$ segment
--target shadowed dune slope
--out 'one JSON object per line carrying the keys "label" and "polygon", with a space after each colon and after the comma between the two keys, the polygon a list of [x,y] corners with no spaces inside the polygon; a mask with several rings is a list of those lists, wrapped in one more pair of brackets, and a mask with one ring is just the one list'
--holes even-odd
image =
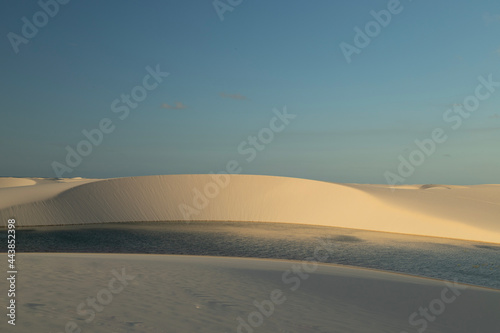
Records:
{"label": "shadowed dune slope", "polygon": [[[307,271],[307,278],[302,279],[290,270],[294,267],[303,267],[300,262],[231,258],[158,255],[61,254],[44,253],[40,254],[20,254],[18,259],[24,271],[20,276],[23,288],[19,288],[17,305],[22,313],[17,321],[15,329],[9,328],[6,320],[0,321],[0,331],[21,333],[44,332],[63,332],[66,324],[73,321],[82,332],[104,333],[113,332],[241,332],[368,332],[372,333],[424,331],[428,333],[470,333],[497,332],[500,321],[500,291],[379,271],[331,265],[320,265]],[[99,312],[89,311],[93,308],[84,303],[87,297],[99,297],[112,286],[120,290]],[[248,325],[256,315],[262,318],[261,325]],[[126,277],[125,283],[116,280],[113,271]],[[426,320],[418,308],[425,308],[432,321]],[[3,290],[8,289],[6,279],[0,285]],[[87,312],[76,312],[80,303]],[[6,293],[0,300],[7,302]],[[95,314],[91,321],[89,312]]]}

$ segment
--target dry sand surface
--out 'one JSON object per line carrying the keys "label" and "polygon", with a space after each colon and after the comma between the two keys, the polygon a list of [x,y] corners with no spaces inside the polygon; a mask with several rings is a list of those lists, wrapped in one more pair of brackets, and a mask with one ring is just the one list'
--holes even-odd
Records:
{"label": "dry sand surface", "polygon": [[[425,332],[497,332],[500,322],[500,291],[461,285],[446,284],[441,281],[378,271],[330,265],[303,266],[301,262],[230,258],[158,255],[56,254],[18,254],[18,266],[23,268],[18,275],[17,322],[16,327],[7,327],[6,319],[0,322],[0,331],[24,333],[41,332],[65,332],[65,325],[86,332],[253,332],[397,332],[415,332],[426,325]],[[413,318],[419,325],[409,325],[409,317],[421,307],[426,309],[432,321],[419,314]],[[0,293],[0,303],[5,304],[7,295]],[[292,272],[294,266],[300,268],[301,275]],[[0,288],[5,291],[6,283],[3,278]]]}
{"label": "dry sand surface", "polygon": [[[0,332],[241,332],[398,332],[496,332],[500,326],[500,291],[380,271],[342,266],[273,260],[161,255],[18,253],[16,259],[16,326],[8,325],[5,317],[0,324]],[[434,185],[409,185],[393,188],[383,185],[340,184],[281,177],[238,175],[214,177],[210,175],[170,175],[107,179],[86,179],[0,178],[0,218],[5,226],[9,218],[16,218],[16,226],[61,225],[118,222],[170,221],[194,220],[213,221],[286,222],[404,233],[500,243],[500,185],[458,186]],[[0,303],[8,304],[7,293],[0,292]],[[8,290],[7,279],[2,279],[0,290]],[[7,257],[0,266],[6,272]]]}
{"label": "dry sand surface", "polygon": [[242,221],[299,223],[453,238],[489,242],[500,243],[500,185],[449,186],[443,185],[410,185],[391,188],[387,185],[340,184],[284,177],[242,175],[221,176],[217,179],[210,175],[167,175],[108,179],[104,180],[80,179],[0,178],[0,218],[4,224],[8,218],[15,217],[19,226],[78,224],[111,222],[162,221],[196,220],[203,221]]}

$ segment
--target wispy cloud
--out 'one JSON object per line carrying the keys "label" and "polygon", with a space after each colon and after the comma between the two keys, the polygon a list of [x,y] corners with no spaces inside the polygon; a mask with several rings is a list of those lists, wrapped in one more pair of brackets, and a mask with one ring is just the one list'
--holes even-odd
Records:
{"label": "wispy cloud", "polygon": [[500,15],[498,14],[492,14],[488,12],[487,12],[483,14],[483,21],[487,24],[495,23],[496,22],[500,22]]}
{"label": "wispy cloud", "polygon": [[247,97],[242,95],[238,93],[234,94],[229,94],[222,92],[221,91],[220,96],[224,98],[229,98],[239,100],[246,100],[247,98]]}
{"label": "wispy cloud", "polygon": [[491,119],[500,119],[500,114],[496,113],[491,115],[488,117]]}
{"label": "wispy cloud", "polygon": [[188,108],[181,102],[176,102],[176,104],[174,105],[170,105],[166,103],[164,103],[160,106],[163,108],[166,109],[170,109],[179,110]]}

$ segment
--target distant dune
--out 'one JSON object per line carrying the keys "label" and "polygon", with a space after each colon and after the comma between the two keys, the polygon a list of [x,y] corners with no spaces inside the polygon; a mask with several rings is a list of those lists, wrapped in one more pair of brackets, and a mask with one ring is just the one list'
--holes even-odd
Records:
{"label": "distant dune", "polygon": [[144,221],[178,221],[187,220],[210,221],[243,221],[296,223],[320,225],[453,238],[500,243],[500,185],[453,186],[449,185],[408,185],[392,188],[386,185],[341,184],[282,177],[243,175],[221,176],[217,179],[210,175],[166,175],[108,179],[107,180],[83,179],[0,178],[0,217],[4,226],[8,218],[16,218],[18,226],[52,225]]}
{"label": "distant dune", "polygon": [[35,185],[36,181],[31,179],[23,178],[6,177],[4,178],[0,178],[0,188],[6,188],[17,187]]}

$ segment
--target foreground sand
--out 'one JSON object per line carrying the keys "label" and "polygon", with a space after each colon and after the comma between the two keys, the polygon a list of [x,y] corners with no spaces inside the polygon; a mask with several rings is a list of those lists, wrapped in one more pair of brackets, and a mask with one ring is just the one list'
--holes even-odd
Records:
{"label": "foreground sand", "polygon": [[[426,323],[426,332],[496,332],[500,324],[500,291],[461,285],[454,291],[453,286],[440,281],[372,270],[329,265],[303,266],[301,262],[230,258],[158,255],[86,254],[18,254],[19,274],[17,284],[17,326],[8,326],[4,317],[0,325],[0,332],[65,332],[65,325],[77,327],[86,332],[259,332],[415,332]],[[436,307],[440,301],[445,307],[440,314],[434,315],[427,310],[433,321],[424,319],[419,315],[412,319],[420,321],[418,325],[409,325],[409,317],[420,308]],[[255,314],[260,310],[252,303],[269,304],[273,299],[279,301],[272,307],[268,306],[262,311],[270,316]],[[95,305],[100,312],[85,304],[88,298],[97,300]],[[124,283],[117,280],[113,270],[120,276],[125,273]],[[0,298],[2,304],[6,304],[6,295],[2,291]],[[2,279],[0,289],[6,290],[6,281]],[[454,299],[449,303],[443,303],[442,299]],[[256,327],[249,326],[249,319]],[[240,325],[239,316],[245,323]]]}
{"label": "foreground sand", "polygon": [[453,238],[487,242],[500,243],[500,185],[452,186],[417,185],[390,188],[386,185],[339,184],[293,178],[244,175],[218,176],[206,175],[168,175],[109,179],[105,180],[81,179],[0,178],[0,220],[4,226],[8,218],[15,217],[19,226],[75,224],[113,222],[198,220],[203,221],[243,221],[299,223]]}

